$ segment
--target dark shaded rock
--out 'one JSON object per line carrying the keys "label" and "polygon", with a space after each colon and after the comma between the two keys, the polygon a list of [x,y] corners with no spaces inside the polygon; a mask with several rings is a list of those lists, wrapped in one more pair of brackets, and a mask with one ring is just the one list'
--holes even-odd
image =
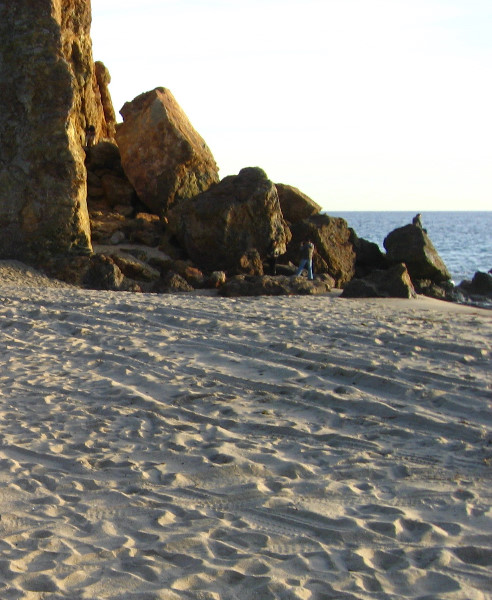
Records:
{"label": "dark shaded rock", "polygon": [[302,241],[308,238],[314,243],[316,250],[313,260],[313,269],[315,274],[327,273],[334,279],[336,287],[344,287],[352,278],[355,272],[355,261],[356,257],[351,240],[351,233],[344,219],[331,217],[324,214],[318,214],[291,226],[292,240],[288,247],[287,255],[283,258],[298,264],[299,260],[299,248]]}
{"label": "dark shaded rock", "polygon": [[309,197],[295,187],[277,183],[276,186],[279,198],[281,208],[284,219],[290,224],[297,223],[320,212],[322,207],[315,202]]}
{"label": "dark shaded rock", "polygon": [[65,282],[82,288],[100,290],[123,291],[142,291],[136,282],[130,279],[126,278],[111,257],[100,254],[93,254],[90,256],[80,256],[58,257],[51,259],[47,261],[44,270],[48,275]]}
{"label": "dark shaded rock", "polygon": [[152,247],[157,246],[161,241],[163,233],[163,225],[158,216],[152,214],[140,212],[136,214],[135,218],[126,220],[125,225],[123,230],[127,239],[133,243],[141,244]]}
{"label": "dark shaded rock", "polygon": [[156,282],[160,277],[160,272],[151,266],[146,262],[130,254],[120,252],[109,255],[112,260],[118,267],[124,276],[139,282]]}
{"label": "dark shaded rock", "polygon": [[247,251],[240,257],[239,262],[238,270],[242,273],[249,275],[263,275],[263,264],[259,254],[256,249],[251,249]]}
{"label": "dark shaded rock", "polygon": [[124,280],[124,276],[120,269],[113,260],[109,257],[98,255],[94,255],[90,260],[88,267],[83,276],[82,280],[82,284],[90,289],[101,290],[117,290],[121,289]]}
{"label": "dark shaded rock", "polygon": [[323,275],[312,281],[302,277],[272,276],[258,276],[238,275],[228,280],[219,289],[219,295],[228,297],[243,296],[252,296],[271,295],[275,296],[284,295],[317,295],[326,293],[332,290],[333,283],[333,279],[327,275]]}
{"label": "dark shaded rock", "polygon": [[201,268],[209,271],[220,270],[238,273],[243,255],[253,249],[261,256],[265,256],[272,243],[277,245],[281,253],[285,252],[286,245],[290,237],[290,232],[282,216],[275,185],[268,179],[264,171],[259,168],[245,168],[236,176],[230,176],[193,199],[181,201],[168,212],[168,230],[186,251],[190,259]]}
{"label": "dark shaded rock", "polygon": [[472,281],[465,280],[460,283],[458,287],[463,290],[467,293],[471,295],[476,295],[488,297],[492,297],[492,274],[478,271],[474,275]]}
{"label": "dark shaded rock", "polygon": [[176,273],[170,271],[163,279],[161,283],[154,289],[157,291],[165,293],[188,292],[195,290],[183,277]]}
{"label": "dark shaded rock", "polygon": [[386,269],[389,265],[386,257],[377,244],[358,237],[354,230],[350,227],[350,240],[353,246],[355,253],[355,277],[361,278],[376,269]]}
{"label": "dark shaded rock", "polygon": [[121,154],[124,170],[142,202],[147,206],[150,211],[160,216],[165,214],[174,203],[193,197],[204,191],[219,180],[218,169],[211,152],[200,135],[195,130],[169,90],[161,87],[136,97],[132,102],[125,104],[120,112],[123,118],[123,123],[117,126],[116,137]]}
{"label": "dark shaded rock", "polygon": [[221,271],[214,271],[207,277],[204,282],[203,287],[210,289],[217,289],[224,285],[226,281],[226,276],[225,272]]}
{"label": "dark shaded rock", "polygon": [[412,281],[423,280],[428,279],[437,284],[450,280],[451,276],[444,263],[439,256],[427,234],[421,227],[414,225],[407,225],[391,232],[384,240],[384,246],[387,252],[387,258],[392,263],[405,263]]}
{"label": "dark shaded rock", "polygon": [[91,210],[90,217],[92,240],[94,244],[110,244],[112,236],[116,233],[121,232],[125,224],[125,219],[123,215],[108,210],[98,211]]}
{"label": "dark shaded rock", "polygon": [[92,146],[86,160],[87,176],[87,201],[91,220],[93,211],[103,212],[107,211],[116,212],[128,217],[132,216],[136,212],[139,202],[136,192],[123,171],[119,150],[115,143],[104,141]]}
{"label": "dark shaded rock", "polygon": [[451,301],[455,301],[456,299],[455,288],[451,281],[445,281],[438,284],[429,279],[425,280],[419,280],[412,282],[414,283],[415,291],[420,294],[437,299]]}
{"label": "dark shaded rock", "polygon": [[342,292],[341,297],[348,298],[377,297],[416,298],[416,293],[408,272],[404,264],[397,264],[385,270],[374,270],[363,278],[355,278],[351,280]]}
{"label": "dark shaded rock", "polygon": [[108,141],[100,141],[91,148],[90,157],[87,162],[87,167],[89,172],[98,173],[98,174],[109,173],[123,177],[125,176],[121,162],[121,158],[119,148],[115,143]]}
{"label": "dark shaded rock", "polygon": [[181,260],[179,259],[175,260],[169,259],[166,265],[161,264],[161,272],[164,277],[170,271],[177,274],[181,277],[194,289],[198,289],[203,287],[206,279],[202,271],[195,266],[194,266],[192,262],[188,260]]}

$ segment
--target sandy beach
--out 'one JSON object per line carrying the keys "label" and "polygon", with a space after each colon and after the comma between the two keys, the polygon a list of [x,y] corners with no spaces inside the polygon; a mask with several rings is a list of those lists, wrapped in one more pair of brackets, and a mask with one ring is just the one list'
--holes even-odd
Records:
{"label": "sandy beach", "polygon": [[15,262],[0,262],[0,600],[56,600],[326,600],[409,599],[484,600],[492,598],[492,368],[492,312],[433,300],[340,299],[335,291],[322,297],[222,298],[208,294],[155,295],[85,291],[51,281]]}

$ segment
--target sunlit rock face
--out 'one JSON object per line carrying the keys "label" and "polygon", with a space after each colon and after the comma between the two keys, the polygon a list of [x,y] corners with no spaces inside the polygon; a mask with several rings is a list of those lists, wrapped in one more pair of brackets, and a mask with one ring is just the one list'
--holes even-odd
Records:
{"label": "sunlit rock face", "polygon": [[291,233],[282,215],[276,187],[268,178],[265,172],[257,167],[249,167],[241,170],[239,174],[227,177],[195,198],[183,201],[173,207],[168,213],[169,229],[193,261],[202,268],[209,271],[244,272],[244,267],[241,263],[245,254],[254,249],[263,258],[273,243],[283,255],[291,237]]}
{"label": "sunlit rock face", "polygon": [[[101,61],[95,61],[96,93],[96,98],[99,93],[103,114],[100,123],[100,138],[98,139],[104,138],[108,140],[114,140],[115,136],[116,122],[116,117],[109,89],[109,85],[111,81],[111,77],[108,69]],[[98,104],[96,103],[97,108],[99,108]]]}
{"label": "sunlit rock face", "polygon": [[84,143],[86,126],[94,124],[97,138],[111,137],[111,130],[106,121],[94,68],[90,38],[91,6],[89,0],[0,0],[0,228],[0,257],[20,259],[39,263],[53,254],[86,252],[91,249],[89,222],[86,203],[86,179]]}
{"label": "sunlit rock face", "polygon": [[180,201],[194,197],[208,189],[212,184],[218,182],[218,169],[212,154],[202,137],[197,133],[169,90],[161,87],[140,95],[131,102],[126,103],[120,111],[124,121],[117,126],[116,138],[120,150],[122,163],[125,173],[136,191],[140,200],[155,214],[165,214],[169,208]]}
{"label": "sunlit rock face", "polygon": [[322,207],[305,194],[298,189],[289,185],[277,183],[276,186],[283,215],[286,221],[292,224],[297,223],[309,217],[321,213]]}

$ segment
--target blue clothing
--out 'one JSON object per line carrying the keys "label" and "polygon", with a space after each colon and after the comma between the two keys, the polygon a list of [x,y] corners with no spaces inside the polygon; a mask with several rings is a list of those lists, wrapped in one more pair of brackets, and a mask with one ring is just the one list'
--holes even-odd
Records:
{"label": "blue clothing", "polygon": [[309,280],[313,280],[314,279],[313,275],[312,264],[312,259],[306,258],[302,259],[301,259],[298,270],[296,274],[296,276],[300,275],[305,267],[308,271],[308,276]]}
{"label": "blue clothing", "polygon": [[301,243],[300,252],[301,257],[298,270],[296,276],[300,275],[305,267],[308,271],[308,276],[309,280],[314,280],[313,274],[312,261],[314,250],[314,244],[309,241]]}

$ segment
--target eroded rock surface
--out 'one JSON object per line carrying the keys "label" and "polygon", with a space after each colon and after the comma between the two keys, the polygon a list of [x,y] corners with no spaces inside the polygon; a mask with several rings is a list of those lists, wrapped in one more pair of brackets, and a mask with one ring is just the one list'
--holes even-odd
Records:
{"label": "eroded rock surface", "polygon": [[277,183],[276,186],[283,215],[286,221],[292,224],[319,213],[323,209],[315,201],[295,187],[289,185]]}
{"label": "eroded rock surface", "polygon": [[126,103],[120,111],[124,121],[117,126],[116,137],[124,170],[142,202],[153,212],[158,215],[165,214],[170,207],[179,201],[191,198],[206,190],[219,180],[217,166],[211,152],[202,137],[197,133],[169,90],[161,87],[140,95],[131,102]]}
{"label": "eroded rock surface", "polygon": [[241,169],[238,175],[225,177],[221,182],[195,198],[180,202],[168,213],[169,227],[189,256],[198,266],[208,271],[222,270],[232,272],[244,271],[240,264],[244,261],[244,255],[255,250],[264,257],[272,243],[276,244],[281,254],[285,253],[286,245],[290,239],[290,232],[282,216],[276,188],[262,169],[255,167]]}
{"label": "eroded rock surface", "polygon": [[0,225],[2,232],[0,239],[0,257],[21,259],[29,263],[42,263],[45,258],[57,254],[85,253],[91,250],[89,220],[86,203],[86,181],[84,144],[86,127],[90,123],[94,125],[99,136],[108,134],[93,63],[90,34],[91,11],[90,4],[84,0],[46,0],[39,2],[0,0]]}

